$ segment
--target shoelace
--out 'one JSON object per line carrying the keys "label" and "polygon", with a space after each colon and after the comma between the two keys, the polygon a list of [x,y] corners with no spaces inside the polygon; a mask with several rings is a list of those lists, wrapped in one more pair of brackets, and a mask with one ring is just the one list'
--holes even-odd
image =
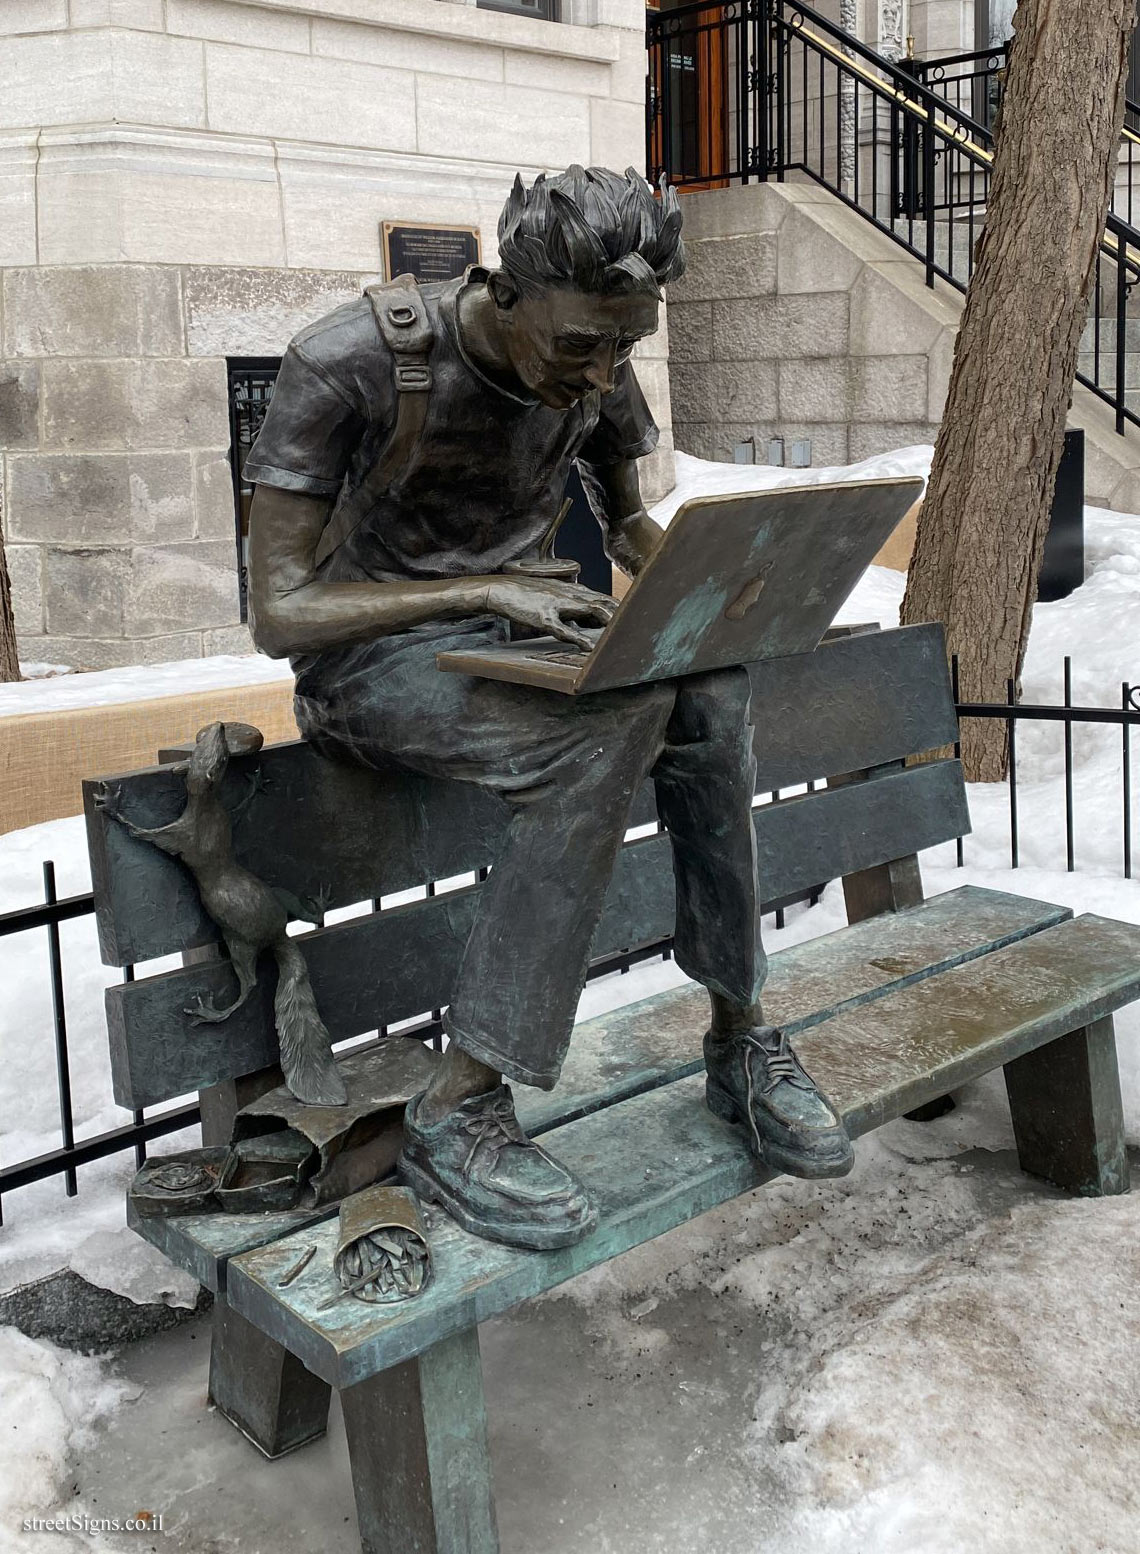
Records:
{"label": "shoelace", "polygon": [[468,1179],[477,1153],[481,1147],[486,1146],[496,1155],[510,1143],[532,1148],[532,1143],[523,1132],[509,1104],[499,1103],[486,1115],[463,1122],[463,1130],[472,1136],[474,1140],[462,1166],[462,1174]]}
{"label": "shoelace", "polygon": [[[762,1041],[750,1034],[745,1034],[743,1039],[747,1045],[763,1056],[767,1070],[767,1079],[762,1088],[766,1094],[783,1081],[802,1085],[804,1077],[793,1052],[790,1048],[786,1034],[781,1032],[775,1051],[770,1050]],[[753,1083],[752,1062],[749,1054],[746,1061],[750,1089]]]}

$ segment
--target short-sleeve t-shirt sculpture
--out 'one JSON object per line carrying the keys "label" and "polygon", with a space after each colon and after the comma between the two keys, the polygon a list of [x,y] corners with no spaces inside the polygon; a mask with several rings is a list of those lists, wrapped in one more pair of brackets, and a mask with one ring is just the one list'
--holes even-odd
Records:
{"label": "short-sleeve t-shirt sculpture", "polygon": [[[434,336],[430,359],[433,380],[423,429],[400,477],[319,570],[325,581],[437,579],[497,572],[505,562],[534,553],[560,506],[572,461],[599,467],[647,454],[659,435],[629,364],[622,366],[612,394],[591,393],[568,410],[555,410],[486,376],[465,352],[456,323],[461,289],[486,275],[475,269],[464,280],[420,287]],[[252,482],[346,501],[367,477],[389,438],[397,414],[394,363],[366,296],[306,328],[289,345],[261,431],[247,458],[243,473]]]}

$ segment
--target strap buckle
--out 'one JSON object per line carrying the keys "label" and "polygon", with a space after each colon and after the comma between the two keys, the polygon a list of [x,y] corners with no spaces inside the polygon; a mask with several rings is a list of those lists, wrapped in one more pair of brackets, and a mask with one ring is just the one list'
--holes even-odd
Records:
{"label": "strap buckle", "polygon": [[430,391],[433,381],[431,368],[425,362],[409,363],[396,361],[394,374],[396,387],[399,392],[423,392]]}

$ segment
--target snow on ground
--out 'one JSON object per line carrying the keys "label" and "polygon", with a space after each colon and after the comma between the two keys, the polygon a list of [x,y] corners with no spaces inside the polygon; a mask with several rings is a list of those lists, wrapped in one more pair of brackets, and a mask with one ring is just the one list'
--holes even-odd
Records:
{"label": "snow on ground", "polygon": [[[772,1329],[768,1366],[756,1375],[757,1554],[1020,1554],[1046,1550],[1120,1554],[1139,1545],[1132,1475],[1139,1394],[1140,1199],[1074,1203],[1024,1189],[1010,1160],[999,1168],[1025,1199],[995,1215],[979,1213],[976,1154],[1012,1147],[999,1075],[964,1092],[957,1113],[928,1126],[898,1122],[859,1143],[857,1171],[842,1183],[780,1182],[568,1285],[557,1298],[579,1302],[604,1347],[650,1354],[670,1343],[656,1313],[683,1287],[730,1291]],[[972,788],[966,870],[956,870],[952,843],[923,857],[928,894],[975,882],[1140,922],[1140,884],[1121,879],[1120,730],[1087,727],[1074,733],[1077,872],[1065,873],[1062,733],[1059,726],[1023,726],[1018,739],[1022,868],[1008,869],[1008,793],[1004,784]],[[1088,580],[1070,599],[1036,607],[1023,682],[1025,702],[1059,702],[1064,654],[1072,653],[1075,702],[1118,706],[1121,681],[1140,681],[1140,519],[1086,509]],[[66,1200],[59,1179],[6,1196],[0,1240],[0,1289],[66,1264],[134,1299],[191,1303],[192,1284],[123,1228],[122,1200],[134,1161],[126,1156],[81,1170],[79,1197]],[[59,1142],[45,946],[35,937],[0,941],[1,1131],[5,1159],[25,1158]],[[0,1331],[0,1374],[18,1377],[42,1426],[15,1445],[13,1504],[48,1506],[77,1422],[114,1403],[104,1373]],[[101,990],[115,975],[99,964],[90,919],[62,927],[76,1128],[81,1138],[126,1120],[111,1100]],[[39,898],[41,860],[55,858],[61,895],[88,888],[82,821],[75,818],[0,837],[0,912]],[[931,449],[912,448],[841,471],[787,471],[678,459],[679,487],[657,512],[665,520],[688,495],[830,479],[927,472]],[[587,986],[581,1018],[682,982],[675,964],[650,964]],[[903,577],[872,567],[840,617],[896,625]],[[1140,1011],[1117,1017],[1129,1139],[1140,1144]],[[816,909],[794,909],[783,932],[765,927],[772,949],[843,925],[842,890],[833,884]],[[78,677],[34,688],[55,693],[106,679],[154,695],[154,669]],[[184,666],[165,666],[175,690]]]}
{"label": "snow on ground", "polygon": [[[74,1459],[90,1445],[101,1422],[132,1395],[132,1389],[110,1376],[102,1361],[69,1352],[48,1343],[33,1341],[12,1328],[0,1328],[0,1438],[3,1442],[3,1468],[0,1472],[0,1551],[28,1547],[19,1530],[25,1517],[50,1515],[58,1507],[62,1516],[71,1511],[68,1477]],[[88,1540],[64,1534],[52,1546],[61,1550],[74,1551],[95,1546]]]}
{"label": "snow on ground", "polygon": [[21,682],[0,685],[0,716],[60,711],[110,705],[134,699],[150,699],[236,687],[291,678],[290,666],[286,660],[272,660],[252,653],[248,655],[219,655],[211,658],[124,667],[78,674],[68,672],[65,666],[26,664],[21,667],[28,678]]}

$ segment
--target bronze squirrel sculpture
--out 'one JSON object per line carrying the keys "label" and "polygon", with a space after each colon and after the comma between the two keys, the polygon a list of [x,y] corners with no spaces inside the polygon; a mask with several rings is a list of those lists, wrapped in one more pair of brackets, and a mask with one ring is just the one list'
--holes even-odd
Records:
{"label": "bronze squirrel sculpture", "polygon": [[218,792],[231,757],[258,753],[264,736],[251,725],[215,722],[199,731],[193,753],[184,767],[188,802],[177,820],[160,828],[136,827],[121,811],[119,790],[107,785],[97,803],[136,837],[181,860],[195,877],[206,913],[221,931],[238,983],[238,997],[222,1009],[200,998],[185,1012],[196,1022],[223,1022],[246,1002],[256,985],[258,958],[262,951],[272,951],[279,971],[274,1007],[281,1063],[287,1087],[298,1100],[313,1105],[346,1105],[348,1095],[331,1053],[330,1037],[317,1009],[304,958],[285,930],[291,914],[315,922],[321,911],[267,885],[232,858],[232,820]]}

